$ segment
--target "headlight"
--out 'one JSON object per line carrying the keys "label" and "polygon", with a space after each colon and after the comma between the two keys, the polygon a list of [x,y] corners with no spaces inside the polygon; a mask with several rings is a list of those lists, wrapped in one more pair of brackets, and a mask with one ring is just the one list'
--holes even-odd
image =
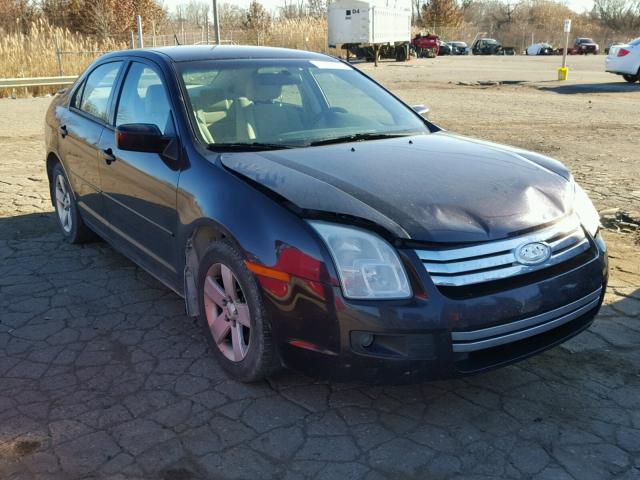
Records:
{"label": "headlight", "polygon": [[406,274],[395,250],[384,240],[375,234],[356,228],[316,221],[309,221],[310,225],[316,230],[323,239],[333,258],[339,277],[344,295],[349,298],[356,299],[378,299],[407,298],[411,296],[411,291]]}
{"label": "headlight", "polygon": [[594,238],[600,226],[600,218],[598,213],[585,191],[575,182],[574,210],[577,214],[582,224],[589,234]]}

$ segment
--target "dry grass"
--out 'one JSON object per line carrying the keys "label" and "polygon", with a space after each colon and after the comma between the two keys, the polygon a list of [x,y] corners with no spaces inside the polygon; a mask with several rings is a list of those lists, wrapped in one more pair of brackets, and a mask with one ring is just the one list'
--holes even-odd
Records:
{"label": "dry grass", "polygon": [[297,19],[281,19],[273,22],[267,31],[234,30],[229,32],[221,31],[222,38],[238,44],[251,44],[307,50],[331,54],[336,54],[337,50],[328,48],[327,33],[327,19],[318,19],[309,17]]}
{"label": "dry grass", "polygon": [[[80,74],[88,64],[102,52],[127,48],[127,43],[110,39],[99,41],[92,37],[72,32],[68,30],[50,26],[45,22],[40,21],[32,24],[28,34],[0,31],[0,77],[4,78],[25,77],[56,76],[61,74],[68,75]],[[30,90],[32,94],[48,93],[51,89],[39,88]],[[60,64],[56,52],[56,42],[61,52],[75,52],[62,54]],[[0,96],[6,96],[12,92],[0,90]]]}
{"label": "dry grass", "polygon": [[[111,39],[99,40],[94,37],[51,26],[42,20],[32,24],[28,34],[0,31],[0,78],[54,76],[61,75],[73,75],[81,73],[89,63],[103,52],[128,48],[128,41]],[[284,19],[274,22],[268,30],[259,32],[243,30],[222,31],[222,38],[236,44],[253,44],[310,50],[332,54],[339,53],[334,49],[329,49],[327,43],[327,25],[324,19],[306,18],[302,19]],[[16,92],[19,96],[32,95],[40,95],[53,92],[57,89],[40,87]],[[56,54],[56,44],[62,53],[60,63]],[[13,93],[6,90],[0,90],[0,97]],[[196,38],[200,35],[188,35],[187,38]]]}

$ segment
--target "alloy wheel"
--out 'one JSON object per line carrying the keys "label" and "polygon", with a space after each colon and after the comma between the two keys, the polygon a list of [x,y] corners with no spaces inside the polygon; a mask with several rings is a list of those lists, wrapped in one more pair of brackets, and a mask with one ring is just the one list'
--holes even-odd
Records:
{"label": "alloy wheel", "polygon": [[221,263],[216,263],[210,267],[205,278],[204,287],[204,300],[207,322],[214,341],[217,346],[226,358],[233,362],[240,362],[247,356],[250,343],[251,319],[248,305],[241,287],[235,275],[229,267]]}
{"label": "alloy wheel", "polygon": [[71,198],[70,192],[66,185],[65,179],[61,174],[56,177],[55,190],[56,209],[62,228],[66,233],[70,233],[72,229]]}

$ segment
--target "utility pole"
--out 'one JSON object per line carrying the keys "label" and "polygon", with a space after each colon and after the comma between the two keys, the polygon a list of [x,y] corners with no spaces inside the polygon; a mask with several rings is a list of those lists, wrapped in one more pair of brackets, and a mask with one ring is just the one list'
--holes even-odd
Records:
{"label": "utility pole", "polygon": [[214,29],[216,44],[219,45],[221,40],[220,39],[220,34],[219,21],[217,5],[217,0],[212,0],[213,8],[213,15]]}
{"label": "utility pole", "polygon": [[209,28],[208,11],[205,15],[205,28],[206,36],[205,40],[207,45],[209,45]]}
{"label": "utility pole", "polygon": [[142,25],[142,18],[139,14],[136,17],[137,30],[138,38],[139,48],[143,48],[144,46],[143,36]]}

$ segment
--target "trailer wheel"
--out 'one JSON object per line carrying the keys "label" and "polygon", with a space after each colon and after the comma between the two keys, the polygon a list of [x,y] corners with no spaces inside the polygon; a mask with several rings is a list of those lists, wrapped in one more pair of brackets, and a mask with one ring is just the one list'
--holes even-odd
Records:
{"label": "trailer wheel", "polygon": [[402,45],[403,46],[396,46],[395,49],[395,57],[396,61],[401,62],[402,62],[406,61],[408,56],[407,54],[407,50],[406,46]]}

